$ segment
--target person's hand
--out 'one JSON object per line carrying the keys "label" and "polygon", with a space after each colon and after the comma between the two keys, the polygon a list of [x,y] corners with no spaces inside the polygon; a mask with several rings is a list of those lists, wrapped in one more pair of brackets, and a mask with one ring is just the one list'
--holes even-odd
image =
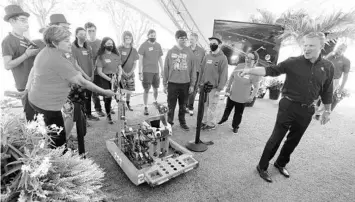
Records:
{"label": "person's hand", "polygon": [[240,77],[244,77],[243,76],[251,73],[249,73],[250,71],[250,69],[238,69],[233,71],[239,73]]}
{"label": "person's hand", "polygon": [[164,89],[163,91],[166,95],[168,93],[167,90],[167,86],[164,86]]}
{"label": "person's hand", "polygon": [[252,96],[250,96],[247,100],[248,103],[251,103],[253,101],[254,97]]}
{"label": "person's hand", "polygon": [[321,117],[321,122],[320,120],[321,124],[321,125],[325,125],[326,123],[330,121],[330,112],[326,111],[324,111]]}
{"label": "person's hand", "polygon": [[116,95],[116,93],[111,90],[107,89],[104,90],[104,95],[108,97],[112,97]]}
{"label": "person's hand", "polygon": [[34,56],[38,54],[40,50],[38,49],[33,49],[33,48],[31,45],[30,47],[26,49],[25,53],[27,56],[28,57]]}
{"label": "person's hand", "polygon": [[143,74],[141,73],[139,73],[139,80],[142,81],[143,81]]}
{"label": "person's hand", "polygon": [[194,87],[192,86],[190,87],[189,88],[189,94],[192,94],[194,91]]}

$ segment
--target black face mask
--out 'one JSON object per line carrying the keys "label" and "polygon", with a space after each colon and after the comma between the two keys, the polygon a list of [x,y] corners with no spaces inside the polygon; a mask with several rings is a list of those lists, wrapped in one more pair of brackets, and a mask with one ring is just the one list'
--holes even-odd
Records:
{"label": "black face mask", "polygon": [[112,51],[113,50],[113,46],[105,46],[105,49],[109,51]]}
{"label": "black face mask", "polygon": [[153,43],[156,41],[156,38],[149,38],[148,40]]}
{"label": "black face mask", "polygon": [[214,51],[218,49],[218,45],[216,44],[210,44],[210,47],[211,51]]}

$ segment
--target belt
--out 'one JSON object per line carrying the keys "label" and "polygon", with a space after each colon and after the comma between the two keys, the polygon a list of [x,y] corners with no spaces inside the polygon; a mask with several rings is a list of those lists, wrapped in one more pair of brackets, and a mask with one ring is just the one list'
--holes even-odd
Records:
{"label": "belt", "polygon": [[302,106],[300,107],[310,108],[315,107],[315,104],[313,103],[308,104],[302,103],[298,101],[294,100],[287,96],[282,96],[285,98],[290,101],[294,103],[300,104]]}

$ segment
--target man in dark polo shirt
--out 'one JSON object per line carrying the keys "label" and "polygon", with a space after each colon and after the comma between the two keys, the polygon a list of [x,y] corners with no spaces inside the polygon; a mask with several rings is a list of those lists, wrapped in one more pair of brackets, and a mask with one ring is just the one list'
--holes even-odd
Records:
{"label": "man in dark polo shirt", "polygon": [[147,104],[148,102],[148,96],[151,86],[153,86],[154,96],[155,102],[157,102],[158,93],[158,89],[160,84],[159,69],[160,65],[160,74],[163,75],[163,62],[161,58],[163,54],[161,46],[156,40],[156,34],[155,30],[148,30],[148,40],[143,43],[140,47],[138,51],[140,59],[139,60],[139,77],[142,82],[144,90],[144,97],[143,95],[144,103],[144,114],[149,115]]}
{"label": "man in dark polo shirt", "polygon": [[[5,13],[4,20],[10,23],[12,27],[12,31],[3,39],[2,44],[2,54],[3,58],[4,66],[6,70],[11,70],[15,81],[16,89],[20,92],[26,91],[25,90],[27,82],[33,63],[35,56],[38,54],[39,50],[35,44],[34,44],[23,35],[28,30],[29,26],[28,21],[29,14],[23,11],[22,8],[16,5],[10,5],[5,7]],[[27,96],[23,96],[22,102],[25,111],[29,106],[27,101]],[[25,117],[29,120],[33,118]]]}
{"label": "man in dark polo shirt", "polygon": [[[198,39],[198,35],[195,33],[191,33],[190,38],[190,48],[196,57],[197,61],[196,72],[196,78],[199,78],[199,74],[201,70],[201,64],[205,55],[206,51],[198,45],[197,46]],[[194,103],[198,87],[198,79],[196,79],[196,81],[194,85],[194,91],[188,96],[187,105],[187,109],[191,117],[195,113],[193,112],[194,108]]]}
{"label": "man in dark polo shirt", "polygon": [[[72,54],[76,62],[79,66],[82,69],[84,78],[85,78],[90,81],[93,81],[94,77],[94,66],[92,54],[90,47],[87,45],[86,40],[86,31],[83,27],[78,27],[76,30],[75,35],[76,33],[76,38],[72,46]],[[92,115],[91,112],[91,99],[92,93],[91,91],[86,89],[85,91],[86,95],[86,98],[84,102],[85,111],[86,117],[88,120],[97,121],[100,119],[99,118]]]}
{"label": "man in dark polo shirt", "polygon": [[322,115],[321,122],[322,125],[327,123],[331,112],[330,107],[332,101],[333,89],[333,83],[334,67],[331,62],[321,57],[321,51],[325,44],[325,37],[323,33],[318,32],[307,34],[303,40],[303,55],[298,57],[291,57],[275,66],[265,67],[260,67],[252,69],[243,69],[241,75],[250,74],[260,76],[278,76],[281,74],[286,74],[286,78],[282,92],[284,97],[280,100],[276,123],[271,136],[267,142],[260,160],[257,169],[261,178],[268,182],[273,182],[267,171],[269,165],[269,161],[273,158],[276,152],[287,132],[288,132],[287,138],[274,165],[282,175],[289,178],[289,174],[285,167],[290,160],[290,156],[298,144],[311,121],[312,117],[315,112],[315,102],[320,95],[326,109]]}
{"label": "man in dark polo shirt", "polygon": [[[96,35],[97,29],[96,25],[91,22],[87,22],[84,26],[85,29],[87,33],[87,40],[86,42],[87,44],[91,49],[92,54],[94,65],[96,60],[98,50],[99,50],[101,44],[101,40],[96,38]],[[99,94],[98,94],[94,92],[92,93],[92,97],[96,113],[99,115],[97,116],[103,117],[106,115],[103,113],[100,101]],[[97,85],[101,85],[99,84],[100,80],[100,77],[97,72],[97,68],[95,66],[94,74],[94,78],[93,82]]]}

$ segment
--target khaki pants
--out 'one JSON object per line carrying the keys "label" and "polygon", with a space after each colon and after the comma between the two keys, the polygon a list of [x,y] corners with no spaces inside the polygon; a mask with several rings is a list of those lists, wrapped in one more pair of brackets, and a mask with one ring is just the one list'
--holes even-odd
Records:
{"label": "khaki pants", "polygon": [[210,126],[215,126],[216,124],[216,110],[219,99],[219,93],[217,93],[217,89],[212,89],[210,93],[207,94],[207,99],[204,106],[204,114],[202,122]]}

